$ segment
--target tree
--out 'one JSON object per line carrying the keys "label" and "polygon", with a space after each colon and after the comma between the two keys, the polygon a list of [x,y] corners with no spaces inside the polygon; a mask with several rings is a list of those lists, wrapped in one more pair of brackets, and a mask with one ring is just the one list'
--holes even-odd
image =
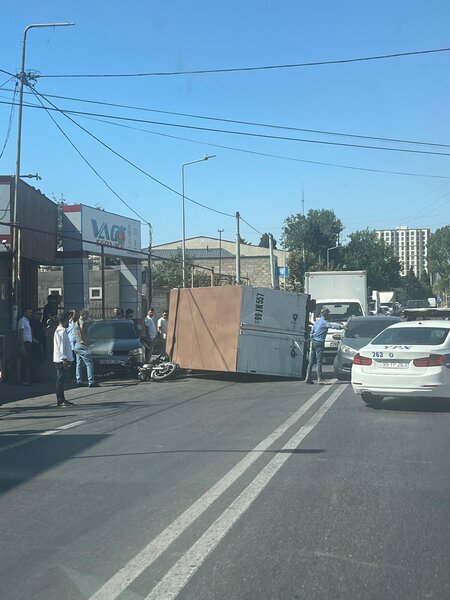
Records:
{"label": "tree", "polygon": [[419,282],[423,289],[424,293],[424,297],[427,298],[431,297],[433,294],[430,282],[430,277],[426,269],[424,269],[421,274],[420,277]]}
{"label": "tree", "polygon": [[376,232],[365,229],[366,230],[356,231],[350,235],[348,244],[344,247],[342,260],[344,261],[348,270],[367,270],[368,287],[372,290],[390,290],[399,286],[401,281],[400,276],[401,266],[399,260],[394,255],[393,248],[377,237]]}
{"label": "tree", "polygon": [[423,288],[411,267],[403,279],[404,287],[405,292],[408,299],[422,299],[426,297],[425,292]]}
{"label": "tree", "polygon": [[[152,283],[153,287],[160,287],[181,288],[183,284],[182,261],[182,252],[180,248],[173,259],[164,260],[154,265],[152,269]],[[190,287],[191,282],[192,268],[194,268],[194,287],[208,287],[211,283],[210,271],[196,267],[191,260],[186,259],[186,284]]]}
{"label": "tree", "polygon": [[434,275],[439,275],[439,282],[438,289],[439,293],[447,293],[450,288],[450,226],[448,225],[436,230],[431,236],[428,243],[427,254],[427,258],[429,271]]}
{"label": "tree", "polygon": [[[264,233],[261,237],[260,241],[258,245],[260,247],[269,248],[269,237],[273,234],[268,233]],[[277,242],[276,239],[272,236],[272,241],[273,247],[275,250],[277,246]]]}
{"label": "tree", "polygon": [[305,270],[322,270],[326,268],[327,249],[336,246],[340,234],[343,230],[343,224],[336,216],[333,210],[323,209],[319,210],[310,209],[306,215],[298,214],[287,217],[284,224],[282,241],[289,253],[288,263],[290,271],[289,280],[290,287],[297,287],[302,284]]}

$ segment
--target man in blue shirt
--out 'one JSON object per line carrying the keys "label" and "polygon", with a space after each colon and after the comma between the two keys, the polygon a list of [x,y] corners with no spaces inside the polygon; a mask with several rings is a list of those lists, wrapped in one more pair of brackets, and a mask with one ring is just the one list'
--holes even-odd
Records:
{"label": "man in blue shirt", "polygon": [[312,385],[314,382],[311,376],[314,363],[317,362],[317,371],[318,383],[321,384],[324,382],[322,374],[322,370],[323,354],[326,335],[329,328],[339,329],[343,328],[342,324],[338,323],[329,322],[330,311],[326,308],[322,308],[320,312],[320,318],[316,320],[312,329],[311,336],[310,354],[309,359],[305,382]]}

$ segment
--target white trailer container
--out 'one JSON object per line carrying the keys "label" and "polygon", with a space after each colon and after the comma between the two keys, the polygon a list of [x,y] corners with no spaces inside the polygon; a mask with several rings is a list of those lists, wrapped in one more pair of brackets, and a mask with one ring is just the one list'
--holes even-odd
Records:
{"label": "white trailer container", "polygon": [[[305,291],[316,303],[315,314],[311,315],[311,320],[319,316],[321,308],[327,307],[330,311],[330,320],[344,324],[350,316],[368,316],[367,271],[323,271],[321,272],[305,272]],[[330,328],[325,341],[324,354],[327,358],[334,357],[336,353],[339,340],[339,330]]]}
{"label": "white trailer container", "polygon": [[247,286],[228,286],[226,287],[179,289],[172,290],[170,295],[169,326],[166,349],[174,361],[184,369],[248,373],[299,378],[304,376],[306,361],[309,312],[309,295]]}

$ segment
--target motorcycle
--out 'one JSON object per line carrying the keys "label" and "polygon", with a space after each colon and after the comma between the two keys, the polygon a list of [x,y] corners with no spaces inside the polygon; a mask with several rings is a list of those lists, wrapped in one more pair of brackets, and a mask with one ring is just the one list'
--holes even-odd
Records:
{"label": "motorcycle", "polygon": [[178,364],[171,362],[166,354],[161,354],[149,362],[138,367],[138,379],[142,382],[151,380],[157,382],[172,378],[176,376],[180,369]]}

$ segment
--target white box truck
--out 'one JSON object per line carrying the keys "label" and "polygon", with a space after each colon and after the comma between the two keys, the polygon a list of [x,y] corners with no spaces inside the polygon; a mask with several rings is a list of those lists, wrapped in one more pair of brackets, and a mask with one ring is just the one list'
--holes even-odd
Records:
{"label": "white box truck", "polygon": [[[344,324],[350,316],[368,316],[368,305],[367,276],[366,271],[323,271],[319,272],[305,272],[305,291],[316,303],[315,313],[311,315],[311,323],[319,316],[322,308],[328,308],[330,312],[330,321]],[[329,328],[324,349],[324,357],[328,359],[334,358],[339,341],[338,330]]]}
{"label": "white box truck", "polygon": [[301,378],[305,376],[308,341],[309,295],[247,286],[219,286],[221,287],[175,289],[170,292],[169,322],[166,350],[173,360],[185,369],[260,374],[286,377]]}

